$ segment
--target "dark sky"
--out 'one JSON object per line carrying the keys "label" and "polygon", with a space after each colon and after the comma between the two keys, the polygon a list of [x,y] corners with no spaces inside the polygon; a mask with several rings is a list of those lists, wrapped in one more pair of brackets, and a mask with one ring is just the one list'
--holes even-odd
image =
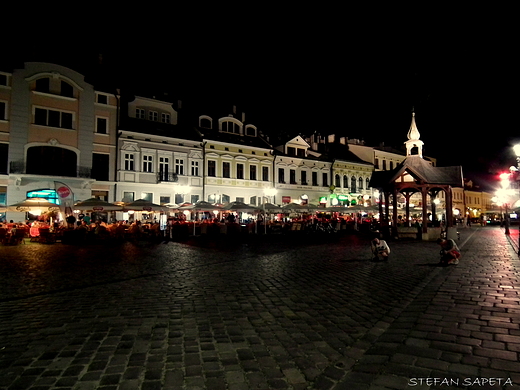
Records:
{"label": "dark sky", "polygon": [[493,172],[498,167],[507,167],[516,163],[509,147],[520,138],[515,118],[517,81],[513,36],[504,30],[490,30],[475,26],[450,33],[434,28],[418,34],[416,26],[400,34],[390,30],[375,35],[370,28],[346,29],[342,24],[320,25],[276,23],[252,28],[226,27],[200,24],[190,29],[135,36],[122,34],[114,40],[86,39],[72,50],[52,50],[37,43],[18,45],[13,50],[36,59],[53,56],[62,62],[94,64],[100,52],[105,65],[118,69],[118,77],[146,88],[169,93],[188,101],[200,101],[201,105],[214,103],[233,105],[246,112],[247,119],[266,133],[286,132],[292,134],[317,132],[363,139],[367,142],[401,146],[406,139],[413,107],[421,137],[425,144],[424,154],[436,157],[441,165],[462,165],[466,174]]}

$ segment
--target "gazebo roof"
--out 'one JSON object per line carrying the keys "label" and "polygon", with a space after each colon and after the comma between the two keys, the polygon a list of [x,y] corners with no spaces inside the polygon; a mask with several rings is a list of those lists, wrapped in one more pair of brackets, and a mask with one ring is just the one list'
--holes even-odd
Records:
{"label": "gazebo roof", "polygon": [[370,186],[376,188],[387,188],[396,182],[399,177],[406,173],[410,174],[417,182],[428,184],[449,185],[453,187],[462,187],[463,183],[462,166],[438,167],[433,166],[418,155],[409,156],[392,170],[388,171],[379,171],[373,172],[372,177],[370,182]]}

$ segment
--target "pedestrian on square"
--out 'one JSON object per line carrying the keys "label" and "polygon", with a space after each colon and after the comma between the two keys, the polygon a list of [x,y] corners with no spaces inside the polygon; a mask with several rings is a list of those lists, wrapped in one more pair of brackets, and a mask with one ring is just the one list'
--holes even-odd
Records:
{"label": "pedestrian on square", "polygon": [[441,255],[440,265],[457,265],[461,256],[460,250],[457,245],[453,239],[446,239],[440,238],[436,241],[441,247],[440,255]]}
{"label": "pedestrian on square", "polygon": [[382,240],[376,237],[371,242],[371,248],[374,260],[388,260],[389,255],[390,253],[390,249],[388,245],[385,240]]}

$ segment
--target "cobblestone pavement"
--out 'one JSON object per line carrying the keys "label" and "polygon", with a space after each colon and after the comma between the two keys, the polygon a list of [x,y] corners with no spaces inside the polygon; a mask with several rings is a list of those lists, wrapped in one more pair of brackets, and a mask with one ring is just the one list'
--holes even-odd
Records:
{"label": "cobblestone pavement", "polygon": [[436,388],[420,378],[449,378],[452,382],[478,378],[504,378],[512,381],[486,388],[518,389],[520,382],[520,308],[518,294],[518,258],[511,245],[514,239],[506,237],[499,227],[461,229],[462,262],[456,267],[437,267],[439,246],[432,242],[391,241],[391,259],[387,262],[371,262],[366,238],[350,234],[331,240],[273,237],[272,241],[184,242],[76,246],[31,244],[0,248],[0,389],[371,389]]}

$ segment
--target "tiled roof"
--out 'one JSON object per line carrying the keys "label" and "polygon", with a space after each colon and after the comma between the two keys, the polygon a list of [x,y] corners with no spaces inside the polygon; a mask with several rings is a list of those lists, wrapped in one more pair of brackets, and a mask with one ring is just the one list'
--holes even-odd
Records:
{"label": "tiled roof", "polygon": [[418,180],[430,184],[449,185],[455,187],[460,187],[463,185],[462,166],[440,167],[434,167],[419,156],[415,155],[409,156],[394,169],[389,171],[381,171],[373,172],[370,184],[371,187],[378,188],[384,188],[392,185],[405,170],[407,171]]}

